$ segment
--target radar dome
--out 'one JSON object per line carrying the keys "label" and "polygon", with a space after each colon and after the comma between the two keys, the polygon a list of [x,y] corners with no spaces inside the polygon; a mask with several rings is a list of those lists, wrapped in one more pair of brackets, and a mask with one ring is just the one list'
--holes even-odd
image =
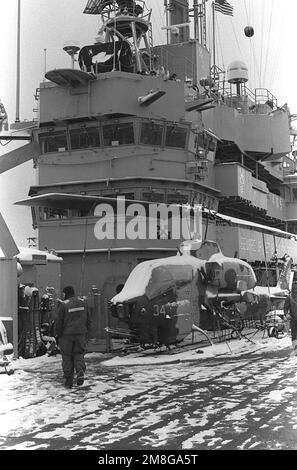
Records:
{"label": "radar dome", "polygon": [[227,71],[227,79],[229,83],[236,83],[234,84],[240,83],[244,83],[248,81],[248,69],[245,63],[241,61],[234,61],[228,66]]}
{"label": "radar dome", "polygon": [[70,40],[64,43],[63,50],[69,54],[69,55],[73,55],[77,54],[80,49],[78,42]]}

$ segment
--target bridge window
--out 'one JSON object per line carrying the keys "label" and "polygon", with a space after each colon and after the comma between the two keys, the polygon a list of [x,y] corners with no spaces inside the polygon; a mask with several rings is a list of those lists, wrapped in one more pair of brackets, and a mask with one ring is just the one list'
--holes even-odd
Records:
{"label": "bridge window", "polygon": [[41,145],[43,153],[68,151],[68,146],[66,130],[62,131],[50,132],[39,134],[39,141]]}
{"label": "bridge window", "polygon": [[135,193],[133,192],[126,192],[128,193],[122,192],[106,193],[106,195],[103,191],[103,194],[101,194],[102,197],[111,198],[123,198],[133,200],[135,199]]}
{"label": "bridge window", "polygon": [[40,218],[43,220],[61,219],[65,219],[69,217],[69,211],[67,210],[61,209],[45,208],[40,210]]}
{"label": "bridge window", "polygon": [[163,124],[158,123],[151,121],[146,122],[144,121],[141,125],[140,143],[143,144],[157,146],[161,146],[162,142],[162,138],[164,126]]}
{"label": "bridge window", "polygon": [[135,199],[135,195],[134,192],[126,193],[122,193],[122,192],[118,194],[117,193],[117,197],[122,197],[122,198],[124,197],[126,199],[133,200]]}
{"label": "bridge window", "polygon": [[89,210],[83,209],[71,209],[73,210],[69,211],[69,216],[71,217],[75,217],[79,218],[83,217],[87,217],[94,214],[91,214]]}
{"label": "bridge window", "polygon": [[104,146],[110,146],[127,145],[134,144],[134,129],[133,122],[126,122],[124,123],[115,123],[111,124],[103,125],[103,132]]}
{"label": "bridge window", "polygon": [[297,234],[297,222],[289,222],[287,228],[288,232],[295,234]]}
{"label": "bridge window", "polygon": [[174,124],[172,125],[167,125],[166,128],[166,133],[165,146],[168,147],[172,147],[185,149],[187,137],[187,128],[183,127]]}
{"label": "bridge window", "polygon": [[167,204],[188,204],[190,199],[190,195],[175,193],[169,193],[167,196]]}
{"label": "bridge window", "polygon": [[83,127],[71,129],[69,130],[70,136],[71,148],[76,149],[92,147],[100,147],[100,140],[99,136],[98,127],[94,126],[95,127]]}
{"label": "bridge window", "polygon": [[165,194],[161,192],[151,191],[146,191],[142,193],[142,199],[146,201],[161,203],[164,203]]}

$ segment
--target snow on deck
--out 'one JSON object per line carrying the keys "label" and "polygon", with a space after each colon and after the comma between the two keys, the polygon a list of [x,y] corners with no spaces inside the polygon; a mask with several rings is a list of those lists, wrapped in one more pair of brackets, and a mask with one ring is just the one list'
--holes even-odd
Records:
{"label": "snow on deck", "polygon": [[259,351],[268,352],[271,350],[281,349],[290,345],[290,342],[278,339],[269,338],[265,339],[260,339],[249,341],[244,339],[227,341],[228,343],[224,342],[201,348],[198,346],[189,351],[183,351],[170,355],[166,354],[145,356],[145,354],[133,353],[126,356],[116,356],[100,363],[105,366],[134,366],[166,364],[182,362],[199,362],[205,359],[228,356],[235,357],[245,354],[254,353]]}
{"label": "snow on deck", "polygon": [[263,332],[259,332],[253,338],[254,344],[244,339],[229,341],[230,351],[226,343],[217,344],[196,350],[181,352],[172,356],[123,357],[92,353],[86,355],[87,370],[85,384],[70,390],[64,388],[61,365],[61,356],[52,357],[44,356],[32,359],[20,359],[13,361],[14,375],[0,374],[0,449],[69,449],[73,450],[139,449],[258,449],[297,448],[296,358],[291,357],[292,348],[289,334],[281,338],[262,338]]}
{"label": "snow on deck", "polygon": [[[220,357],[238,357],[244,354],[251,354],[259,351],[266,353],[271,351],[282,350],[291,347],[291,341],[288,335],[278,339],[274,338],[259,338],[259,334],[255,340],[253,337],[252,342],[245,339],[228,341],[228,344],[224,341],[220,343],[207,346],[201,348],[197,346],[190,350],[178,352],[172,355],[167,354],[163,351],[161,355],[156,351],[155,355],[151,354],[147,356],[136,352],[124,356],[113,353],[114,356],[105,360],[106,355],[110,357],[110,354],[98,353],[87,353],[86,358],[98,359],[103,366],[129,366],[134,365],[136,366],[166,364],[181,362],[203,361],[204,359],[208,359]],[[17,371],[22,371],[24,368],[26,371],[35,370],[39,370],[49,364],[61,363],[61,355],[49,357],[45,355],[36,358],[28,359],[20,358],[12,361],[12,368]]]}

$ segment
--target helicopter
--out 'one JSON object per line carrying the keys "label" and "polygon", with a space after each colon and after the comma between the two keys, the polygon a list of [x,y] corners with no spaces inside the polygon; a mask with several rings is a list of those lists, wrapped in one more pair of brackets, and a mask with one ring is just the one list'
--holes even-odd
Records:
{"label": "helicopter", "polygon": [[281,258],[276,259],[276,261],[281,262],[282,266],[276,285],[265,285],[267,286],[257,285],[251,290],[249,292],[254,294],[257,298],[257,302],[252,304],[245,303],[236,304],[236,307],[242,316],[249,316],[258,318],[265,323],[266,316],[276,315],[276,312],[283,311],[286,298],[288,297],[291,291],[295,273],[295,269],[293,265],[293,260],[287,253]]}
{"label": "helicopter", "polygon": [[219,311],[221,305],[227,302],[233,304],[242,302],[252,304],[256,302],[258,298],[252,289],[256,286],[257,280],[252,267],[246,262],[237,258],[232,258],[224,256],[218,244],[210,239],[202,242],[186,241],[179,248],[179,252],[176,256],[146,261],[139,264],[132,270],[121,291],[109,301],[109,306],[112,316],[127,324],[129,329],[126,333],[119,329],[106,329],[108,333],[113,334],[126,335],[132,343],[136,342],[143,346],[169,346],[180,342],[193,331],[199,331],[207,335],[207,331],[214,329],[214,321],[213,314]]}

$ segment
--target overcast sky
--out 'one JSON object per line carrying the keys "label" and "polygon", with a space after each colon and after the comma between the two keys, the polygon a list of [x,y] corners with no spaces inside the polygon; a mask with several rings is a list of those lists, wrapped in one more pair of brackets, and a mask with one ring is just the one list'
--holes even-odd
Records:
{"label": "overcast sky", "polygon": [[[237,59],[244,60],[248,66],[250,80],[248,86],[252,89],[256,87],[267,87],[278,99],[280,105],[288,103],[292,113],[297,113],[297,95],[295,84],[297,62],[296,57],[296,34],[297,0],[229,0],[234,9],[233,18],[216,12],[216,29],[217,43],[216,52],[218,65],[226,68],[230,62]],[[96,16],[81,14],[88,0],[22,0],[21,59],[21,100],[20,115],[21,119],[32,119],[35,105],[34,94],[44,76],[46,51],[46,70],[70,66],[70,58],[63,50],[64,43],[72,41],[81,46],[93,43],[99,27],[99,21]],[[18,208],[12,205],[14,201],[27,197],[29,186],[36,183],[36,176],[31,168],[33,163],[29,162],[0,176],[0,209],[18,244],[26,244],[26,238],[32,235],[30,210],[22,207]],[[6,108],[11,123],[15,121],[16,53],[17,0],[1,1],[1,47],[0,97]],[[153,8],[154,41],[159,44],[165,39],[165,33],[160,28],[165,25],[164,0],[147,0],[148,6]],[[255,35],[250,39],[244,35],[244,27],[248,25],[254,27]],[[212,37],[211,18],[207,20],[208,40]],[[0,154],[12,149],[12,144],[6,147],[0,147]],[[207,4],[209,10],[211,4],[210,0]]]}

